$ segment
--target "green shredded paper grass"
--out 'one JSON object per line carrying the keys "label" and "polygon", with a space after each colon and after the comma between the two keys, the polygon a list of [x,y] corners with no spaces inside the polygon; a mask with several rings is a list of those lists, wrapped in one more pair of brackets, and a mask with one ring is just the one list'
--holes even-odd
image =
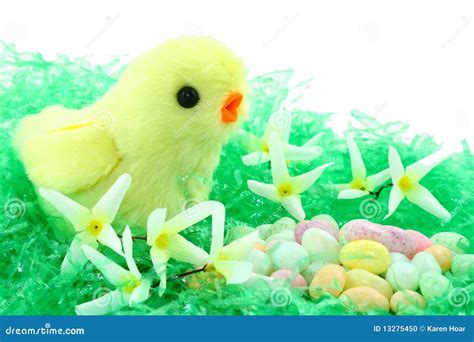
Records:
{"label": "green shredded paper grass", "polygon": [[[50,220],[41,209],[33,187],[11,146],[11,136],[16,123],[23,117],[40,111],[48,106],[58,103],[70,108],[81,108],[100,98],[117,80],[123,69],[118,60],[106,65],[93,66],[84,59],[72,60],[65,56],[59,56],[53,61],[47,61],[38,53],[18,52],[14,46],[0,43],[0,137],[1,141],[0,160],[1,165],[0,202],[4,210],[0,214],[0,315],[75,315],[74,306],[89,301],[113,289],[96,268],[89,263],[75,276],[60,275],[60,265],[70,243],[70,237],[61,237],[55,230],[54,220]],[[168,282],[168,289],[162,297],[153,289],[150,299],[132,308],[126,308],[113,314],[200,315],[339,315],[355,314],[338,299],[327,295],[315,300],[302,290],[289,290],[281,303],[266,282],[256,282],[252,285],[226,285],[217,278],[196,289],[187,287],[185,278]],[[330,214],[342,225],[350,220],[361,218],[361,200],[337,200],[337,193],[328,186],[332,183],[344,183],[351,179],[350,162],[344,137],[335,133],[329,124],[334,114],[298,110],[294,115],[290,143],[301,145],[317,133],[323,133],[319,143],[324,150],[323,156],[310,163],[290,163],[290,172],[300,174],[326,162],[334,162],[335,166],[325,172],[318,182],[302,195],[302,201],[308,218],[318,214]],[[454,216],[448,224],[404,200],[398,210],[384,223],[407,229],[416,229],[429,237],[438,232],[445,231],[459,232],[469,239],[471,248],[466,252],[472,253],[474,245],[474,197],[472,185],[474,181],[474,158],[466,142],[463,152],[455,154],[434,169],[423,179],[423,183]],[[223,150],[220,164],[214,175],[211,199],[220,201],[226,206],[226,232],[236,225],[259,226],[290,215],[278,205],[251,193],[246,184],[248,178],[270,183],[269,163],[253,167],[242,165],[241,156],[248,153],[246,133],[239,133],[232,137]],[[408,144],[402,139],[409,126],[401,122],[379,123],[375,118],[355,110],[350,114],[363,128],[348,128],[356,138],[370,175],[388,167],[387,150],[391,144],[402,154],[405,166],[433,152],[439,147],[428,134],[416,135]],[[262,134],[271,113],[279,109],[282,103],[293,89],[288,86],[293,71],[289,70],[268,73],[250,80],[250,118],[242,128],[258,136]],[[469,315],[474,313],[474,271],[455,278],[449,271],[446,276],[450,279],[454,288],[460,288],[469,299],[457,306],[449,294],[428,301],[427,308],[415,314]],[[204,221],[185,231],[184,235],[197,245],[209,248],[211,235],[209,221]],[[134,255],[141,271],[149,272],[151,265],[145,240],[134,242]],[[385,189],[380,196],[380,207],[370,221],[381,223],[387,212],[389,190]],[[168,275],[178,274],[189,270],[189,265],[171,261]],[[122,261],[103,248],[102,252],[123,265]]]}

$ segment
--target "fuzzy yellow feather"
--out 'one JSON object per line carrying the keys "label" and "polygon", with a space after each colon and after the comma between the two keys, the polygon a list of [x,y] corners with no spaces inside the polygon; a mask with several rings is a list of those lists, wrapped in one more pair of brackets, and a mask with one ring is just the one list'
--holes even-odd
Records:
{"label": "fuzzy yellow feather", "polygon": [[[87,206],[92,206],[122,173],[129,173],[133,181],[121,207],[119,214],[131,224],[144,225],[152,210],[159,207],[167,208],[170,216],[182,210],[186,199],[182,186],[195,202],[207,199],[210,191],[210,184],[199,179],[211,179],[214,170],[218,164],[222,146],[246,115],[245,94],[247,89],[245,68],[241,60],[220,43],[210,38],[188,39],[178,38],[167,42],[139,56],[130,63],[117,83],[97,102],[80,110],[73,110],[58,106],[49,107],[37,114],[24,118],[19,124],[14,139],[15,146],[31,180],[37,186],[59,191]],[[182,179],[188,180],[182,185]]]}

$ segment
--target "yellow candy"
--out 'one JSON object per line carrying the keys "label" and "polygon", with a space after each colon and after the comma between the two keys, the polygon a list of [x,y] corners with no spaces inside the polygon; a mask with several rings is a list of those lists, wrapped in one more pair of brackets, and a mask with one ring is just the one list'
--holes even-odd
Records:
{"label": "yellow candy", "polygon": [[324,292],[328,292],[335,296],[339,296],[344,289],[345,284],[346,280],[345,271],[343,267],[338,265],[327,265],[319,270],[314,277],[310,285],[309,291],[310,295],[314,298],[319,298]]}
{"label": "yellow candy", "polygon": [[447,248],[441,245],[433,245],[425,250],[425,252],[427,252],[433,255],[440,266],[442,272],[447,272],[451,267],[452,258],[452,254],[450,250]]}
{"label": "yellow candy", "polygon": [[410,290],[402,290],[395,293],[390,300],[390,306],[392,311],[396,313],[405,313],[407,314],[412,313],[418,309],[424,309],[426,306],[426,299],[417,292]]}
{"label": "yellow candy", "polygon": [[348,305],[353,307],[358,312],[365,312],[374,310],[378,310],[389,311],[389,302],[386,297],[376,290],[370,287],[355,287],[344,291],[340,298]]}
{"label": "yellow candy", "polygon": [[363,269],[375,274],[380,274],[386,272],[390,265],[391,258],[388,249],[383,245],[377,242],[369,240],[356,240],[349,243],[342,248],[340,252],[340,262],[346,267],[350,269]]}
{"label": "yellow candy", "polygon": [[347,272],[346,275],[345,290],[347,290],[356,287],[368,287],[372,288],[376,290],[385,296],[389,301],[393,294],[392,288],[386,280],[367,271],[362,269],[355,269]]}

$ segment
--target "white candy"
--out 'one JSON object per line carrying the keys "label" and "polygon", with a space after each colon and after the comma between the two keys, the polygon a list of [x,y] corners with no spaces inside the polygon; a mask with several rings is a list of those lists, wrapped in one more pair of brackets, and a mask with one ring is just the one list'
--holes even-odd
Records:
{"label": "white candy", "polygon": [[285,241],[281,242],[277,242],[272,246],[268,252],[270,256],[271,261],[275,269],[279,270],[282,269],[287,269],[294,270],[298,271],[304,268],[307,264],[308,252],[302,246],[295,242],[289,241]]}
{"label": "white candy", "polygon": [[339,264],[339,256],[340,248],[339,244],[335,238],[330,234],[320,229],[309,229],[303,234],[302,241],[302,246],[306,249],[310,256],[310,261],[325,261],[330,263]]}
{"label": "white candy", "polygon": [[401,290],[415,290],[418,288],[419,284],[420,273],[417,267],[409,262],[400,261],[391,265],[388,270],[386,274],[386,279],[392,287],[394,289],[398,291]]}
{"label": "white candy", "polygon": [[319,214],[321,215],[317,215],[311,218],[311,220],[319,220],[326,221],[330,223],[337,229],[339,229],[338,223],[337,222],[332,216],[325,214]]}
{"label": "white candy", "polygon": [[248,254],[245,259],[245,261],[250,261],[253,265],[253,272],[262,275],[270,275],[272,271],[272,266],[270,258],[266,253],[258,249],[252,249]]}
{"label": "white candy", "polygon": [[301,273],[309,285],[311,283],[315,275],[319,270],[325,266],[329,265],[330,263],[323,261],[316,261],[312,263]]}
{"label": "white candy", "polygon": [[395,263],[400,261],[409,262],[409,260],[407,256],[401,253],[393,252],[390,253],[391,259],[391,264],[395,264]]}
{"label": "white candy", "polygon": [[273,235],[266,239],[265,243],[268,250],[269,249],[277,242],[288,241],[294,242],[294,233],[291,231],[287,230]]}
{"label": "white candy", "polygon": [[425,273],[431,271],[442,274],[441,273],[441,269],[437,261],[433,255],[427,252],[420,252],[415,255],[412,260],[412,264],[416,266],[420,272],[420,276]]}

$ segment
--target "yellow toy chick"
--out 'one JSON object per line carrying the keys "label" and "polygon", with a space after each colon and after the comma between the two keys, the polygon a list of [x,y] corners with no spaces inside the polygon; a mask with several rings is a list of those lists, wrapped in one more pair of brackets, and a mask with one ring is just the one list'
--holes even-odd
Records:
{"label": "yellow toy chick", "polygon": [[35,186],[59,191],[90,208],[123,173],[132,175],[133,182],[120,208],[120,216],[132,224],[144,225],[149,214],[156,208],[167,208],[171,217],[181,211],[186,200],[179,180],[188,177],[187,196],[196,201],[207,200],[211,186],[197,179],[210,179],[219,161],[221,148],[245,115],[246,70],[240,58],[220,43],[210,38],[187,39],[179,38],[167,42],[139,56],[130,63],[117,83],[97,102],[78,111],[58,106],[47,107],[38,114],[24,118],[19,124],[14,139],[14,143],[30,179]]}

